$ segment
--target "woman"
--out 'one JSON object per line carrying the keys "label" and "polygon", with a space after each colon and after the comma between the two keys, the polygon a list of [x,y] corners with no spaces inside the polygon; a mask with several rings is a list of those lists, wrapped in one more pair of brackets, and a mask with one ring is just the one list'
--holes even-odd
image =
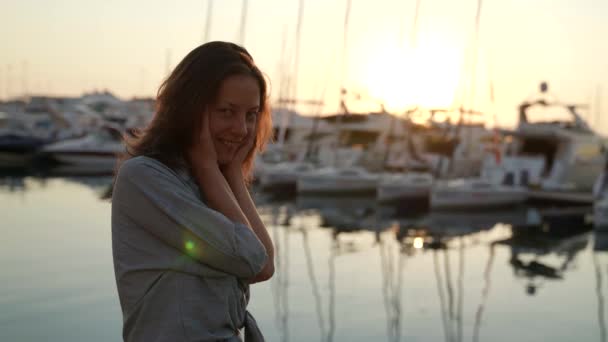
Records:
{"label": "woman", "polygon": [[191,51],[179,64],[159,89],[155,116],[147,128],[132,138],[126,140],[127,152],[118,165],[112,198],[112,234],[115,275],[123,316],[123,338],[127,341],[241,341],[239,330],[245,327],[246,341],[264,341],[246,306],[249,299],[249,284],[267,280],[274,274],[272,242],[247,190],[256,150],[261,150],[270,136],[271,122],[265,79],[246,50],[232,43],[210,42]]}

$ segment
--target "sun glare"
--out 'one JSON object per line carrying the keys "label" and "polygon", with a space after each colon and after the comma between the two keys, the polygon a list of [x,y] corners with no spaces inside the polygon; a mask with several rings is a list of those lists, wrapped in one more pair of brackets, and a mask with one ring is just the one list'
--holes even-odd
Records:
{"label": "sun glare", "polygon": [[394,45],[387,45],[380,49],[374,49],[368,60],[366,82],[370,95],[385,105],[389,111],[401,111],[414,106],[419,106],[431,108],[444,108],[452,105],[458,83],[462,58],[455,49],[446,46],[435,44],[422,45],[413,52]]}

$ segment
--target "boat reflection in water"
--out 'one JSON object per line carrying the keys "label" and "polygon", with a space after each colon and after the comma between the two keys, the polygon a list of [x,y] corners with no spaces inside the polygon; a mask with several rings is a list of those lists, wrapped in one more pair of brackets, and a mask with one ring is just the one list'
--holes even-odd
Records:
{"label": "boat reflection in water", "polygon": [[71,183],[83,185],[94,191],[101,200],[109,200],[111,196],[111,188],[113,173],[112,169],[101,169],[94,167],[78,165],[56,164],[45,164],[35,169],[4,170],[0,170],[0,188],[6,188],[9,192],[20,191],[27,191],[29,181],[40,186],[44,187],[47,182],[55,179]]}
{"label": "boat reflection in water", "polygon": [[[577,257],[589,244],[588,207],[578,207],[556,211],[518,206],[508,209],[472,212],[435,211],[423,216],[401,217],[383,209],[372,197],[345,198],[341,197],[298,196],[295,201],[269,202],[260,208],[272,232],[276,247],[276,272],[271,285],[275,304],[275,318],[282,342],[287,341],[295,327],[289,328],[290,314],[289,299],[299,293],[290,293],[290,264],[293,258],[303,258],[310,291],[321,341],[332,341],[341,336],[339,328],[340,308],[351,304],[336,300],[343,297],[341,293],[336,293],[336,285],[347,280],[337,274],[337,266],[348,267],[338,260],[348,255],[377,255],[379,259],[379,285],[386,322],[386,334],[388,341],[401,341],[411,327],[403,326],[408,313],[404,307],[403,291],[408,291],[408,266],[430,257],[429,274],[434,279],[439,316],[445,341],[469,339],[480,341],[488,301],[492,293],[492,272],[496,267],[512,269],[516,285],[523,280],[525,293],[532,296],[552,282],[564,279],[571,270]],[[474,306],[465,310],[465,293],[476,287],[466,284],[465,268],[470,270],[466,273],[481,274],[478,296],[467,295]],[[326,252],[319,255],[319,227],[329,238]],[[477,251],[473,260],[482,255],[484,259],[480,264],[467,259],[470,250]],[[601,335],[605,336],[605,324],[601,323]],[[608,251],[608,241],[604,240],[603,248]],[[481,265],[472,270],[468,264]],[[495,260],[500,256],[506,263]],[[603,296],[598,305],[603,306]],[[602,246],[598,240],[595,247]],[[602,312],[600,322],[604,320]]]}
{"label": "boat reflection in water", "polygon": [[[274,341],[367,341],[446,341],[538,340],[534,327],[552,341],[569,341],[572,335],[560,338],[564,331],[553,332],[546,324],[559,321],[571,321],[574,314],[579,321],[594,322],[592,327],[572,324],[566,328],[586,340],[606,340],[604,305],[605,272],[608,259],[608,235],[590,234],[588,216],[591,208],[581,207],[561,209],[517,207],[488,211],[432,211],[424,215],[402,215],[386,210],[372,197],[352,197],[302,196],[289,200],[277,199],[254,189],[253,193],[261,216],[275,244],[275,275],[270,281],[255,285],[250,307],[268,339]],[[97,200],[112,182],[111,174],[101,176],[69,168],[58,168],[42,172],[0,177],[0,192],[9,197],[11,187],[48,193],[69,204],[71,197],[90,199],[92,189]],[[80,232],[83,222],[74,221],[69,225]],[[108,236],[108,227],[102,227],[100,236]],[[81,203],[72,202],[70,208],[82,208]],[[45,204],[34,208],[28,210],[44,210]]]}
{"label": "boat reflection in water", "polygon": [[[509,263],[512,268],[516,277],[526,280],[526,292],[530,295],[535,295],[538,289],[544,285],[545,281],[560,280],[564,279],[564,275],[568,270],[572,269],[572,264],[577,254],[587,247],[589,240],[589,235],[585,233],[586,228],[581,228],[569,236],[562,236],[558,237],[546,234],[525,232],[514,228],[512,237],[495,242],[509,247],[511,252]],[[543,257],[550,255],[556,257],[560,263],[556,265],[551,265],[547,262],[543,262]]]}
{"label": "boat reflection in water", "polygon": [[598,323],[600,334],[600,341],[605,342],[606,340],[606,331],[605,306],[605,300],[603,292],[603,286],[604,276],[603,272],[606,272],[606,265],[608,261],[608,233],[603,231],[601,232],[595,232],[593,236],[594,243],[593,250],[594,250],[593,257],[593,262],[595,278],[595,291],[597,298],[597,311]]}

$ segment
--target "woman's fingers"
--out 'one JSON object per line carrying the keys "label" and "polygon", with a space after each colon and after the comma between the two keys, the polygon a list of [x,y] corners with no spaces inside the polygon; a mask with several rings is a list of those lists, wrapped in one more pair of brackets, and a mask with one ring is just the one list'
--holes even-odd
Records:
{"label": "woman's fingers", "polygon": [[207,110],[206,109],[204,113],[203,113],[201,134],[200,136],[200,140],[203,141],[207,138],[211,139],[210,138],[209,118],[209,111]]}

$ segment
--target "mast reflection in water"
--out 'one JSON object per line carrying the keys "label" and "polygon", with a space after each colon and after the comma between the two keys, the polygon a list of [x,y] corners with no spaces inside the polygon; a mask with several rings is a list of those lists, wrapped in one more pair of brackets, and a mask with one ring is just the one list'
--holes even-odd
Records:
{"label": "mast reflection in water", "polygon": [[[259,209],[276,245],[276,274],[270,281],[253,286],[250,309],[269,341],[571,341],[606,341],[605,307],[608,240],[604,235],[590,233],[584,219],[556,217],[551,210],[524,208],[495,212],[435,212],[415,217],[391,217],[370,198],[298,198],[277,203],[256,193]],[[107,200],[111,177],[86,174],[26,174],[2,174],[0,185],[3,237],[0,241],[0,281],[0,341],[82,341],[120,341],[121,314],[116,295],[111,253],[110,204]]]}

